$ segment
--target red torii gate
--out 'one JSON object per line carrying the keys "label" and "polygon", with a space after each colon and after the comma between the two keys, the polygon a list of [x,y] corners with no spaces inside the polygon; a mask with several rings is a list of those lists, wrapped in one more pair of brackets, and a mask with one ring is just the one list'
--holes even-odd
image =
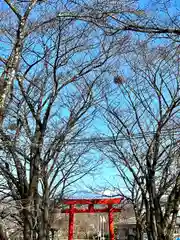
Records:
{"label": "red torii gate", "polygon": [[[113,207],[113,204],[120,204],[122,198],[110,198],[112,199],[106,198],[108,199],[71,199],[63,200],[62,203],[70,206],[69,209],[66,209],[62,210],[62,213],[68,213],[69,215],[69,223],[68,240],[73,240],[74,219],[74,214],[77,213],[102,213],[107,212],[108,214],[109,222],[109,226],[110,240],[114,240],[114,225],[113,212],[120,212],[121,210],[122,209]],[[108,207],[104,208],[94,208],[94,204],[99,204],[108,205]],[[79,209],[74,206],[77,204],[88,205],[88,208],[79,208]]]}

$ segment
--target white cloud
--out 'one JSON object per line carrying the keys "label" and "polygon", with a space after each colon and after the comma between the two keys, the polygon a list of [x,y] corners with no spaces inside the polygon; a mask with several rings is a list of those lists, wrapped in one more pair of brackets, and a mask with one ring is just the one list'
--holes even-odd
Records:
{"label": "white cloud", "polygon": [[112,197],[110,196],[115,196],[119,194],[119,192],[118,191],[114,191],[107,189],[105,190],[100,192],[97,194],[108,196]]}

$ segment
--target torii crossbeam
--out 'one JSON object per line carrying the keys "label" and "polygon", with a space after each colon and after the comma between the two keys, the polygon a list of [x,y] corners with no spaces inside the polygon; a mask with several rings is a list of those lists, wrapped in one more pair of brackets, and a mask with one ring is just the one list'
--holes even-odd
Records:
{"label": "torii crossbeam", "polygon": [[[69,215],[69,223],[68,240],[73,240],[74,220],[74,214],[77,213],[102,213],[106,212],[108,213],[109,225],[110,240],[114,240],[114,224],[113,213],[115,212],[119,212],[122,210],[119,208],[113,207],[114,204],[120,204],[122,198],[109,198],[105,199],[67,199],[62,201],[64,205],[65,204],[71,206],[67,209],[62,210],[62,213],[68,213]],[[88,205],[88,208],[78,208],[74,206],[77,204]],[[108,205],[107,207],[103,208],[94,208],[94,205],[98,205],[100,204],[104,205]]]}

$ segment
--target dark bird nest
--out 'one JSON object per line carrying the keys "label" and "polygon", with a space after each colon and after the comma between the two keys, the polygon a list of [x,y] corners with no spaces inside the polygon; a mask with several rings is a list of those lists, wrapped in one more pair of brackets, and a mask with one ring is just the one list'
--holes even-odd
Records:
{"label": "dark bird nest", "polygon": [[124,76],[118,76],[114,77],[114,83],[117,84],[123,84],[125,81],[123,77]]}

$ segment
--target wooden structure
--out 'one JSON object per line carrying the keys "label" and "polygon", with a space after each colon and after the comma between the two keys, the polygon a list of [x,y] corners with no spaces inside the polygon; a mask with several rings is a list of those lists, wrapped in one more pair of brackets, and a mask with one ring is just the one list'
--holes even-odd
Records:
{"label": "wooden structure", "polygon": [[[116,212],[120,212],[121,210],[120,208],[114,207],[112,206],[115,204],[120,204],[122,198],[109,198],[107,199],[72,199],[62,200],[63,204],[68,205],[69,205],[69,208],[67,209],[62,210],[62,213],[68,213],[69,215],[69,225],[68,236],[68,240],[73,240],[74,220],[74,214],[79,213],[102,213],[107,212],[108,214],[109,224],[109,228],[110,240],[114,240],[114,224],[113,213]],[[95,208],[94,205],[107,205],[107,207],[103,208]],[[86,208],[78,208],[74,205],[78,205],[88,205],[88,207]]]}

